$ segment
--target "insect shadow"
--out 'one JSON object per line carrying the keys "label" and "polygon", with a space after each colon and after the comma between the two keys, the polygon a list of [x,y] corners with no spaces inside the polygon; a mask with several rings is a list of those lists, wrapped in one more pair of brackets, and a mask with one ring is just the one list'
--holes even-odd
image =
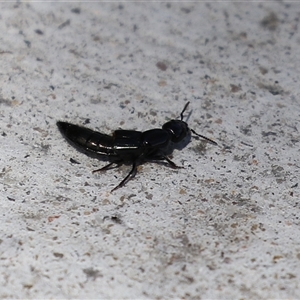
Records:
{"label": "insect shadow", "polygon": [[123,186],[136,175],[138,166],[146,162],[164,163],[175,169],[182,168],[174,163],[168,156],[172,153],[174,149],[182,150],[190,141],[192,134],[207,141],[216,146],[216,142],[200,134],[189,128],[187,123],[183,119],[183,115],[189,105],[188,101],[180,114],[180,120],[174,119],[167,122],[161,128],[151,129],[143,132],[132,130],[115,130],[112,135],[109,135],[94,131],[88,128],[76,125],[66,122],[58,121],[57,125],[60,131],[67,141],[78,150],[92,157],[104,160],[108,160],[109,164],[99,169],[93,171],[93,173],[118,167],[123,164],[131,164],[131,170],[123,180],[115,187],[111,191],[111,192]]}

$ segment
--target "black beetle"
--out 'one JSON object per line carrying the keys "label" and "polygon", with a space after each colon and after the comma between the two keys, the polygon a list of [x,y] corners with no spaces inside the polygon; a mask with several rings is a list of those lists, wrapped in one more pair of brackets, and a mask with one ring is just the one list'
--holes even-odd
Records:
{"label": "black beetle", "polygon": [[124,163],[130,163],[132,166],[130,173],[111,191],[113,191],[123,186],[137,174],[137,166],[146,161],[160,162],[165,161],[173,168],[180,168],[166,156],[174,150],[175,146],[181,143],[185,138],[190,137],[192,133],[206,140],[217,146],[217,143],[206,137],[197,133],[192,129],[189,128],[187,123],[183,121],[183,114],[189,105],[189,101],[184,107],[180,115],[180,120],[171,120],[164,124],[161,129],[152,129],[144,132],[131,130],[118,130],[114,131],[112,136],[97,132],[87,128],[60,121],[56,122],[59,130],[69,143],[79,150],[91,156],[95,156],[98,158],[107,159],[111,162],[100,169],[92,171],[96,172],[110,169],[113,164],[120,165]]}

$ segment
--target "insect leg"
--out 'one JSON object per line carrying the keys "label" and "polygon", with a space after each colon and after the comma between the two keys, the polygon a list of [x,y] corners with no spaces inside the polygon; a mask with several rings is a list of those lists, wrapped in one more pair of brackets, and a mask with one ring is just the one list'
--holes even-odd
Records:
{"label": "insect leg", "polygon": [[124,186],[128,181],[135,177],[135,176],[137,172],[137,161],[133,161],[132,168],[130,172],[128,174],[116,187],[111,190],[111,192],[112,192],[119,188]]}
{"label": "insect leg", "polygon": [[182,166],[178,166],[166,156],[163,156],[163,159],[167,161],[172,168],[176,169],[183,168]]}
{"label": "insect leg", "polygon": [[[113,162],[112,162],[103,167],[99,169],[93,170],[92,173],[100,172],[101,171],[105,171],[109,169],[113,169],[110,167],[114,164],[117,164],[116,168],[117,167],[119,167],[122,162],[122,160],[118,160]],[[113,168],[115,168],[114,166]]]}
{"label": "insect leg", "polygon": [[147,160],[155,162],[156,160],[158,164],[158,161],[162,160],[166,160],[169,165],[173,168],[176,169],[183,168],[182,166],[178,166],[166,156],[165,155],[161,155],[157,156],[154,156]]}

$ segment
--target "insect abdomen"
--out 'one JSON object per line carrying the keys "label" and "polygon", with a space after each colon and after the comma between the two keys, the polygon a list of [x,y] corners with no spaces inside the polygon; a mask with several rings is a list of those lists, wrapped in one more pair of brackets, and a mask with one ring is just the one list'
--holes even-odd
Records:
{"label": "insect abdomen", "polygon": [[104,155],[115,156],[116,154],[114,150],[114,137],[94,131],[90,129],[64,122],[58,121],[57,125],[59,129],[65,138],[75,147],[80,150],[87,152],[92,152],[97,154]]}

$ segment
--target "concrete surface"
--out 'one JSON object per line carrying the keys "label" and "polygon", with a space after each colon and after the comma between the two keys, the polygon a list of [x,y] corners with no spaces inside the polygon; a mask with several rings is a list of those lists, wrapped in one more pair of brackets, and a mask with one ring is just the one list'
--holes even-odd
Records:
{"label": "concrete surface", "polygon": [[[163,298],[194,299],[300,299],[300,246],[299,155],[300,105],[299,94],[300,64],[299,3],[270,2],[252,3],[231,2],[135,3],[28,2],[0,3],[0,66],[1,74],[0,103],[1,145],[0,149],[1,175],[0,298],[102,298],[159,299]],[[56,128],[56,120],[64,120],[108,133],[118,128],[145,130],[161,126],[167,120],[177,117],[187,101],[192,102],[186,115],[191,128],[217,141],[218,148],[195,138],[185,149],[173,153],[173,161],[185,169],[174,170],[164,166],[149,163],[141,166],[135,179],[113,193],[109,192],[127,174],[128,166],[102,174],[91,174],[92,170],[106,164],[79,153],[66,143]],[[81,164],[70,163],[71,158]]]}

